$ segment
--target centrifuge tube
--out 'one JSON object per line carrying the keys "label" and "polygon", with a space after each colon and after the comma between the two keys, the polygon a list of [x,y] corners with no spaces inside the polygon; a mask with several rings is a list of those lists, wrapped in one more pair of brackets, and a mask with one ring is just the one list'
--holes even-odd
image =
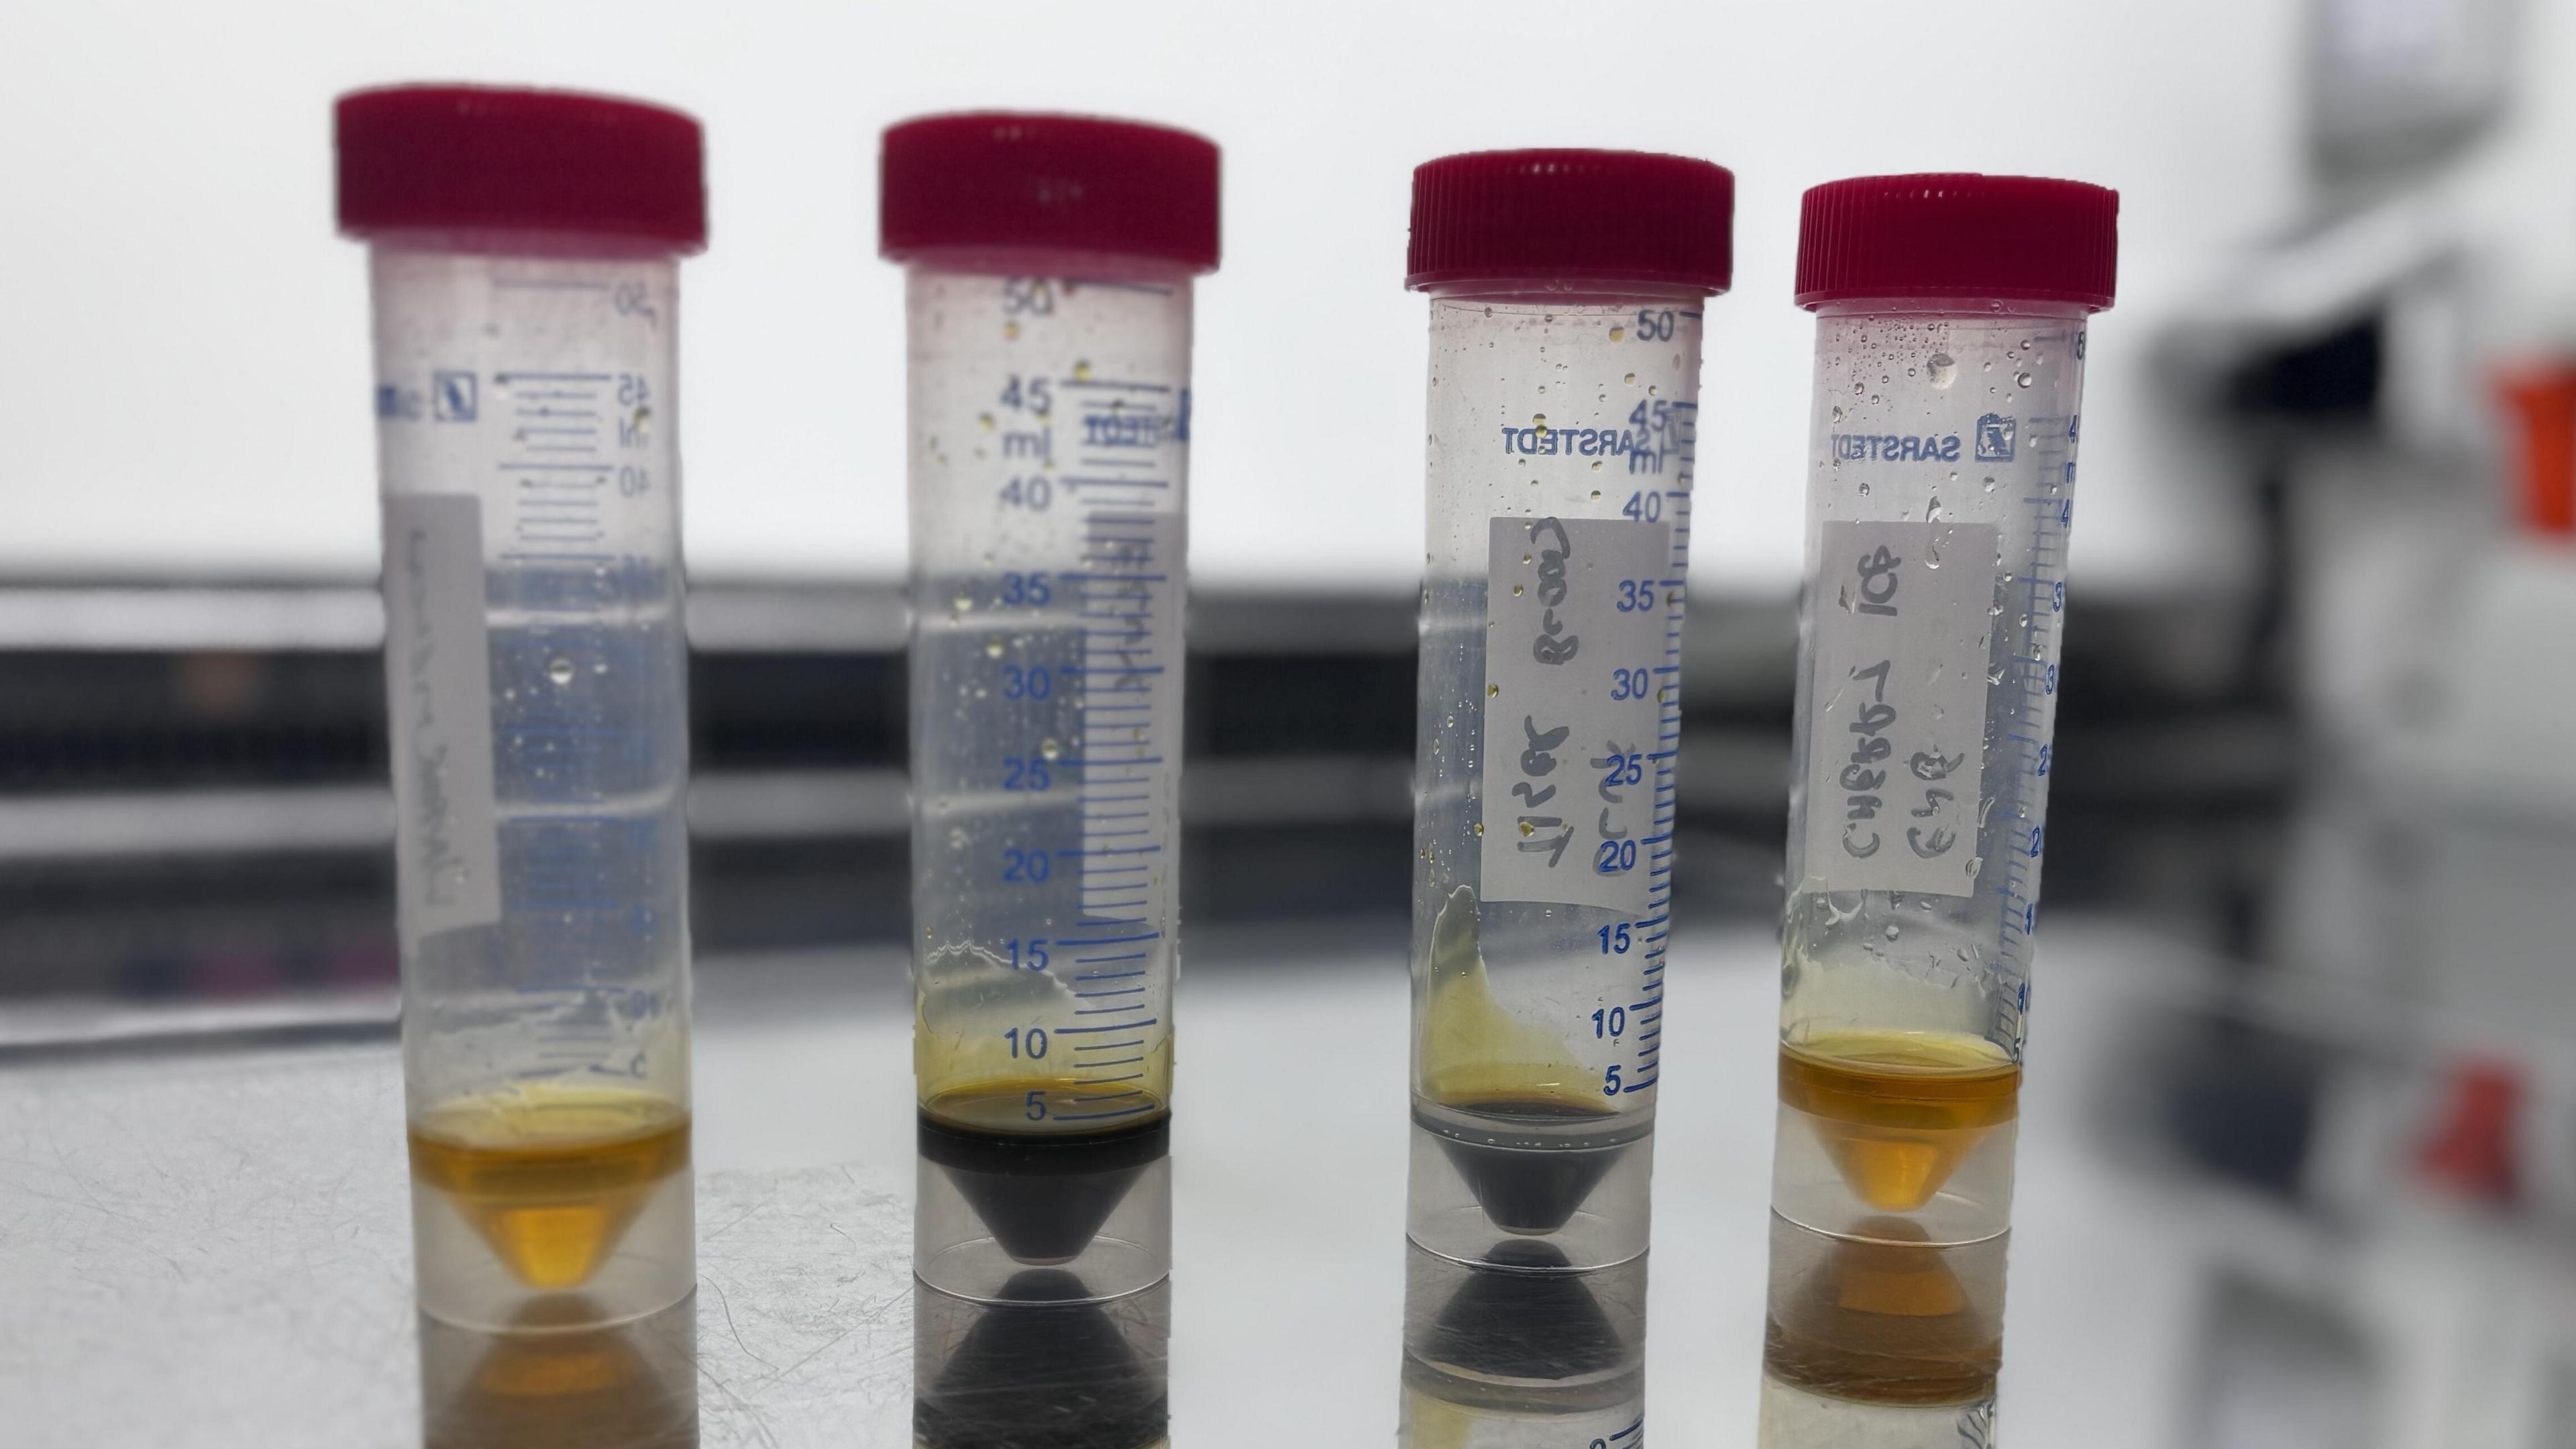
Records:
{"label": "centrifuge tube", "polygon": [[1819,314],[1786,913],[1771,1276],[1762,1419],[1767,1447],[1991,1443],[2024,1026],[2045,822],[2088,316],[2113,302],[2117,195],[2082,183],[2014,177],[1922,175],[1851,179],[1805,195],[1796,300]]}
{"label": "centrifuge tube", "polygon": [[1415,172],[1408,285],[1430,294],[1428,541],[1421,620],[1412,991],[1410,1237],[1424,1249],[1471,1264],[1507,1245],[1546,1249],[1548,1266],[1583,1270],[1624,1261],[1646,1251],[1653,1109],[1662,1051],[1686,565],[1690,529],[1703,302],[1729,285],[1733,176],[1707,161],[1643,153],[1543,150],[1456,155]]}
{"label": "centrifuge tube", "polygon": [[676,260],[705,242],[700,130],[686,115],[633,102],[551,92],[413,86],[346,95],[336,108],[340,227],[370,244],[403,1020],[419,1306],[438,1319],[479,1328],[619,1322],[669,1306],[693,1288],[685,794],[687,772],[675,427]]}
{"label": "centrifuge tube", "polygon": [[1218,151],[1206,139],[1163,127],[1054,115],[966,114],[907,121],[885,133],[881,250],[907,267],[911,555],[915,1052],[920,1158],[915,1270],[930,1287],[967,1299],[1007,1300],[1034,1283],[1048,1302],[1131,1293],[1168,1275],[1181,718],[1193,278],[1218,262]]}

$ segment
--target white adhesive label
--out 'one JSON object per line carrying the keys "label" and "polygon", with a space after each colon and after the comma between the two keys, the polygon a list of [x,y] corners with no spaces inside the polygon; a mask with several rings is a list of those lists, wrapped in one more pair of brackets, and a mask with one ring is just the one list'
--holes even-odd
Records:
{"label": "white adhesive label", "polygon": [[1643,909],[1657,849],[1657,769],[1666,691],[1678,687],[1677,659],[1667,653],[1680,585],[1673,577],[1669,526],[1663,522],[1519,517],[1490,520],[1483,748],[1481,886],[1483,899]]}
{"label": "white adhesive label", "polygon": [[1974,890],[1993,603],[1992,569],[2000,531],[1991,524],[1837,521],[1822,524],[1813,623],[1813,659],[1803,873],[1835,891],[1882,890],[1968,897]]}
{"label": "white adhesive label", "polygon": [[411,933],[423,936],[500,920],[489,663],[479,501],[470,495],[397,493],[384,501],[386,654],[398,823],[398,884]]}

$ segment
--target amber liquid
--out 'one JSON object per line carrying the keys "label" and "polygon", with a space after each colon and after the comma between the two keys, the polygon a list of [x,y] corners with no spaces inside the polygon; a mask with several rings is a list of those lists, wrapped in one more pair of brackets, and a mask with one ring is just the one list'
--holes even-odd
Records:
{"label": "amber liquid", "polygon": [[1006,1136],[1109,1133],[1150,1123],[1167,1114],[1168,1106],[1158,1093],[1138,1090],[1145,1084],[1133,1082],[1098,1087],[1061,1077],[1030,1077],[980,1081],[935,1092],[920,1103],[920,1111],[936,1122],[965,1131]]}
{"label": "amber liquid", "polygon": [[2021,1067],[1991,1042],[1961,1034],[1848,1032],[1821,1034],[1781,1049],[1778,1087],[1783,1105],[1804,1114],[1852,1190],[1873,1208],[1888,1213],[1914,1212],[1927,1204],[1974,1149],[1997,1127],[2016,1119]]}
{"label": "amber liquid", "polygon": [[624,1089],[533,1084],[439,1104],[415,1118],[408,1137],[414,1181],[440,1191],[518,1280],[534,1290],[578,1288],[597,1272],[655,1191],[690,1162],[690,1121],[685,1111],[665,1097]]}

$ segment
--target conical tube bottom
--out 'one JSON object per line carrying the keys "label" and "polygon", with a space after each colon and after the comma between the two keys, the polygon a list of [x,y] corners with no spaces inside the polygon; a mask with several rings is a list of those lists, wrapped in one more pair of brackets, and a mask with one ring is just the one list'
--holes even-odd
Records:
{"label": "conical tube bottom", "polygon": [[536,1302],[581,1290],[563,1301],[588,1303],[610,1323],[667,1308],[694,1287],[689,1117],[667,1098],[625,1090],[530,1084],[440,1104],[416,1116],[408,1137],[421,1308],[442,1320],[490,1330],[512,1329]]}
{"label": "conical tube bottom", "polygon": [[1132,1293],[1164,1277],[1169,1272],[1170,1116],[1088,1133],[1010,1133],[960,1125],[923,1113],[918,1122],[919,1186],[916,1213],[916,1275],[940,1290],[983,1301],[1012,1301],[1027,1269],[1065,1269],[1091,1293],[1103,1298]]}

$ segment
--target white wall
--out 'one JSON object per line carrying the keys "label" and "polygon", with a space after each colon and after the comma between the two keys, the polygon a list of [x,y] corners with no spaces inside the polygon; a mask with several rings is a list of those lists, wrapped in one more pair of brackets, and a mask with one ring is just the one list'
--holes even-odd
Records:
{"label": "white wall", "polygon": [[[1202,290],[1194,548],[1201,577],[1243,583],[1341,579],[1405,589],[1419,566],[1424,306],[1400,288],[1410,166],[1451,150],[1546,143],[1648,147],[1717,158],[1739,174],[1738,290],[1711,310],[1697,578],[1703,585],[1784,588],[1796,575],[1810,323],[1787,302],[1799,190],[1817,180],[1870,171],[1986,169],[2080,176],[2124,190],[2122,305],[2096,328],[2077,569],[2091,579],[2171,579],[2213,556],[2218,489],[2162,444],[2141,371],[2154,320],[2219,254],[2295,210],[2295,4],[2238,0],[1890,0],[1468,5],[1147,3],[890,5],[460,0],[380,6],[313,0],[16,0],[0,8],[0,573],[373,571],[375,523],[361,258],[332,234],[328,99],[346,87],[420,77],[536,82],[633,93],[687,107],[709,125],[714,247],[684,274],[688,547],[701,574],[896,572],[902,565],[900,283],[873,255],[875,133],[909,113],[976,106],[1092,109],[1190,125],[1226,147],[1227,264]],[[767,428],[781,409],[811,426]]]}

